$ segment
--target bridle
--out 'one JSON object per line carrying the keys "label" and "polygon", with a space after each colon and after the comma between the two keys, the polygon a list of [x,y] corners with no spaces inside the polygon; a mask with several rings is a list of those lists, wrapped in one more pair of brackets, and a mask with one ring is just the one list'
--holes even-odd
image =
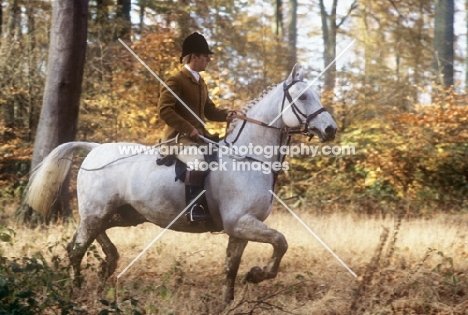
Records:
{"label": "bridle", "polygon": [[[328,111],[322,107],[311,114],[307,115],[302,112],[292,98],[288,90],[295,84],[304,81],[296,80],[289,84],[283,83],[283,89],[284,93],[280,113],[284,111],[286,100],[289,102],[293,112],[300,123],[300,127],[294,128],[286,127],[282,128],[275,126],[266,123],[243,115],[239,115],[235,114],[233,117],[243,120],[242,124],[234,140],[228,143],[224,137],[224,141],[226,145],[231,146],[236,143],[244,129],[247,122],[253,123],[266,128],[275,129],[279,131],[280,145],[284,142],[287,147],[290,142],[292,134],[301,134],[309,136],[309,141],[313,136],[313,134],[309,134],[309,130],[308,123],[322,112]],[[285,159],[285,155],[281,155],[277,158],[281,165]],[[248,156],[243,157],[249,160],[265,163],[264,162]],[[272,171],[274,175],[273,187],[279,172]],[[301,118],[301,115],[304,119],[304,122]]]}
{"label": "bridle", "polygon": [[[291,107],[292,111],[301,125],[304,125],[304,129],[301,130],[301,133],[306,134],[308,133],[308,123],[313,119],[323,112],[327,111],[323,106],[311,114],[307,115],[302,112],[295,103],[290,95],[289,90],[293,85],[299,82],[304,82],[301,80],[296,80],[289,84],[283,83],[283,87],[284,95],[282,103],[281,112],[283,112],[286,99],[287,99]],[[300,116],[302,116],[305,120],[303,123]]]}
{"label": "bridle", "polygon": [[[275,126],[270,125],[264,122],[248,117],[244,115],[239,115],[235,114],[233,117],[243,120],[242,125],[237,135],[234,140],[229,143],[224,138],[224,142],[231,145],[235,143],[239,138],[247,122],[253,123],[261,126],[266,128],[270,128],[279,130],[282,134],[285,133],[288,135],[293,134],[301,134],[310,136],[309,141],[314,135],[309,134],[309,130],[308,123],[313,119],[323,112],[328,111],[322,107],[311,114],[307,115],[302,112],[295,103],[290,95],[289,90],[293,85],[299,82],[305,82],[301,80],[294,80],[289,84],[283,83],[283,88],[284,94],[281,108],[280,113],[284,112],[283,111],[287,99],[291,107],[292,111],[300,123],[301,127],[295,128],[290,128],[288,127],[282,128]],[[301,118],[301,115],[304,119],[304,122]]]}

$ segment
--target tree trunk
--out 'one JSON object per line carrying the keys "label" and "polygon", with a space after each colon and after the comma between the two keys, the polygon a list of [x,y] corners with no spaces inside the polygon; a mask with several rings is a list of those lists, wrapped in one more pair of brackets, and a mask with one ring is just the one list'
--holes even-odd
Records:
{"label": "tree trunk", "polygon": [[434,39],[434,49],[435,57],[433,65],[435,73],[437,77],[436,82],[442,85],[446,88],[453,85],[453,76],[454,70],[453,66],[454,58],[454,0],[436,0],[435,3]]}
{"label": "tree trunk", "polygon": [[139,29],[140,35],[142,35],[144,31],[144,20],[146,8],[146,3],[144,1],[140,1],[140,13],[139,17],[140,17],[139,25]]}
{"label": "tree trunk", "polygon": [[[58,0],[53,2],[53,11],[47,75],[42,108],[35,143],[31,169],[35,168],[54,148],[61,144],[75,139],[77,128],[78,115],[85,58],[86,54],[88,0]],[[62,216],[66,219],[70,214],[67,180],[65,181],[64,188],[53,206],[52,213],[52,219],[57,219]],[[24,222],[31,220],[32,211],[23,206],[16,210],[20,220]]]}
{"label": "tree trunk", "polygon": [[[275,14],[276,26],[275,32],[278,37],[282,37],[283,33],[283,0],[276,0],[276,10]],[[293,0],[291,1],[295,1],[297,0]]]}
{"label": "tree trunk", "polygon": [[20,14],[20,8],[18,4],[18,0],[10,0],[9,7],[8,21],[7,30],[7,36],[8,36],[12,39],[14,38],[15,34],[16,27],[18,19],[18,15]]}
{"label": "tree trunk", "polygon": [[35,50],[36,46],[36,36],[33,35],[36,30],[35,23],[36,10],[34,4],[29,1],[26,5],[26,13],[28,18],[27,29],[28,30],[27,35],[28,36],[27,47],[28,55],[30,56],[28,59],[27,76],[28,98],[27,121],[22,125],[26,125],[28,130],[28,142],[31,141],[32,132],[31,132],[34,112],[33,85],[32,81],[33,73],[36,63],[37,63],[36,58]]}
{"label": "tree trunk", "polygon": [[117,1],[118,5],[118,10],[117,17],[119,20],[120,28],[119,37],[122,39],[130,40],[131,34],[131,18],[130,14],[131,8],[131,0],[119,0]]}
{"label": "tree trunk", "polygon": [[290,18],[289,31],[289,39],[290,55],[288,68],[290,71],[294,65],[297,61],[297,15],[298,1],[296,0],[291,0]]}
{"label": "tree trunk", "polygon": [[[18,4],[18,0],[10,0],[9,2],[7,18],[7,22],[5,31],[6,35],[4,41],[4,45],[2,48],[2,60],[0,60],[3,74],[9,66],[8,60],[10,60],[13,49],[12,44],[15,40],[15,30],[17,30],[18,18],[19,13],[20,15],[20,9]],[[5,142],[14,138],[15,136],[14,132],[10,129],[15,127],[15,103],[11,97],[8,102],[2,106],[3,122],[4,126],[7,128],[2,134],[2,140]],[[4,83],[2,82],[1,88],[4,88]]]}
{"label": "tree trunk", "polygon": [[[4,1],[0,0],[0,38],[3,38],[3,2]],[[0,42],[1,44],[1,40]]]}
{"label": "tree trunk", "polygon": [[[324,4],[324,0],[320,0],[320,4],[322,27],[322,34],[324,46],[324,67],[327,67],[335,59],[336,55],[336,35],[337,31],[336,16],[336,12],[337,4],[338,0],[333,0],[332,11],[329,15],[326,11]],[[329,92],[334,90],[335,85],[336,71],[336,65],[334,62],[324,75],[325,91]]]}
{"label": "tree trunk", "polygon": [[[468,35],[466,38],[466,47],[465,64],[465,92],[468,93]],[[465,5],[465,14],[467,15],[466,20],[466,30],[468,34],[468,0],[466,0]]]}

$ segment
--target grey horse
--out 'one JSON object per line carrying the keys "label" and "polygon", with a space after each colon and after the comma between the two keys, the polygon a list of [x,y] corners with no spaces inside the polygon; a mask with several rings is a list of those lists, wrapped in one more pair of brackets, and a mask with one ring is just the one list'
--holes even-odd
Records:
{"label": "grey horse", "polygon": [[[254,267],[247,273],[246,280],[254,283],[273,278],[277,275],[281,260],[287,249],[288,245],[284,235],[262,223],[271,212],[273,200],[272,193],[277,173],[284,168],[284,154],[278,148],[285,146],[291,131],[300,129],[308,136],[316,135],[321,142],[333,140],[338,128],[330,115],[323,107],[316,92],[309,88],[304,81],[304,70],[300,65],[296,65],[287,79],[269,90],[244,110],[244,119],[236,119],[225,139],[220,142],[218,163],[223,165],[215,171],[211,171],[205,179],[205,197],[212,219],[211,225],[189,223],[183,215],[171,225],[170,229],[183,232],[200,233],[216,230],[225,232],[229,237],[226,260],[226,280],[223,287],[223,298],[227,303],[234,298],[234,284],[243,251],[248,241],[266,243],[273,245],[273,254],[265,268]],[[122,148],[138,145],[129,143],[107,143],[69,142],[59,146],[50,153],[33,173],[30,180],[27,199],[30,206],[46,217],[62,183],[70,170],[74,150],[78,148],[90,150],[78,171],[77,188],[80,222],[76,232],[68,248],[69,258],[76,278],[80,278],[80,264],[87,249],[95,239],[99,242],[106,256],[102,269],[104,276],[111,276],[117,267],[118,251],[107,235],[106,230],[113,227],[134,226],[148,221],[165,228],[177,217],[186,206],[184,198],[184,183],[174,180],[174,166],[155,165],[155,154],[122,152]]]}

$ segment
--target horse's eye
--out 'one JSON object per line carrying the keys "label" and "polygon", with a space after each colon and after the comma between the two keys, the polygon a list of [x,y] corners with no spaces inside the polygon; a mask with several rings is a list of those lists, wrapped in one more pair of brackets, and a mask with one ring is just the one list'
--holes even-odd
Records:
{"label": "horse's eye", "polygon": [[299,100],[306,100],[307,99],[307,95],[302,94],[299,98]]}

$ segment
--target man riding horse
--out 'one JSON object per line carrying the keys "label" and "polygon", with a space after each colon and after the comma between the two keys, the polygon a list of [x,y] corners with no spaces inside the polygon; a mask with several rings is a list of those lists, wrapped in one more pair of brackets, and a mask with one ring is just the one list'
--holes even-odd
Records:
{"label": "man riding horse", "polygon": [[[215,54],[209,49],[206,39],[200,34],[196,32],[188,36],[184,41],[182,47],[182,54],[180,60],[184,66],[178,72],[167,79],[166,83],[170,90],[162,85],[158,106],[159,116],[166,124],[163,136],[163,141],[177,137],[178,145],[191,146],[203,143],[199,136],[211,137],[202,123],[206,119],[213,121],[224,122],[232,120],[234,112],[224,109],[217,108],[209,96],[207,87],[199,72],[205,71],[210,59],[210,55]],[[186,200],[189,204],[203,190],[204,171],[193,168],[187,169],[185,178],[186,192]],[[207,221],[211,217],[200,203],[196,201],[187,214],[190,222]],[[177,158],[186,164],[195,160],[202,161],[204,156],[191,154],[184,150],[179,152]],[[178,96],[179,100],[174,94]]]}

